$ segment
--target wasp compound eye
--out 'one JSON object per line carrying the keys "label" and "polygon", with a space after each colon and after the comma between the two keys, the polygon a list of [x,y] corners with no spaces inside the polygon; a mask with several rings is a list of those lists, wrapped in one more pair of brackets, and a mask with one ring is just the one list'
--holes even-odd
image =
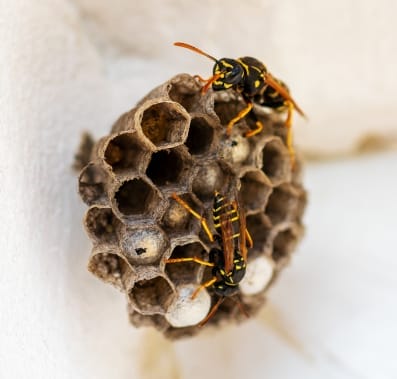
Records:
{"label": "wasp compound eye", "polygon": [[[298,156],[295,171],[291,167],[282,120],[273,115],[251,113],[237,122],[229,137],[224,128],[245,106],[245,102],[231,91],[201,93],[202,84],[190,75],[180,74],[155,88],[134,107],[117,120],[109,134],[89,146],[86,163],[79,177],[79,194],[88,207],[84,220],[84,226],[94,246],[88,261],[89,271],[99,279],[114,286],[126,295],[130,322],[136,326],[152,326],[169,338],[175,339],[200,333],[204,328],[247,320],[244,313],[254,316],[264,304],[268,292],[293,254],[294,247],[303,233],[302,218],[307,196],[300,180],[300,160]],[[258,138],[245,138],[243,134],[250,130],[257,120],[265,126]],[[218,62],[220,68],[228,64],[230,78],[239,76],[243,69],[226,60]],[[214,271],[219,279],[213,281]]]}

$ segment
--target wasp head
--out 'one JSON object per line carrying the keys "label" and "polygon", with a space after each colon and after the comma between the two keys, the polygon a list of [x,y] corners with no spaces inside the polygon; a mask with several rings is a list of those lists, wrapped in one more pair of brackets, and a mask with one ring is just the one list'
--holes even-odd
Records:
{"label": "wasp head", "polygon": [[218,91],[227,89],[235,86],[239,84],[242,80],[244,76],[244,70],[242,66],[235,60],[228,58],[223,58],[218,60],[214,66],[213,71],[214,76],[218,78],[212,82],[212,86],[213,90]]}

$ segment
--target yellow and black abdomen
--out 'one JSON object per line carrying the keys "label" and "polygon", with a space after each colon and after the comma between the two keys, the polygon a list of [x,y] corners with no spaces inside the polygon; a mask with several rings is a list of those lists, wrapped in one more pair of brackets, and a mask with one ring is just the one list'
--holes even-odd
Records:
{"label": "yellow and black abdomen", "polygon": [[[269,86],[267,86],[264,90],[260,97],[261,98],[256,99],[256,102],[264,106],[281,111],[285,109],[286,105],[286,99],[276,90]],[[284,88],[289,92],[289,90],[286,84],[280,80],[274,78],[280,86]]]}

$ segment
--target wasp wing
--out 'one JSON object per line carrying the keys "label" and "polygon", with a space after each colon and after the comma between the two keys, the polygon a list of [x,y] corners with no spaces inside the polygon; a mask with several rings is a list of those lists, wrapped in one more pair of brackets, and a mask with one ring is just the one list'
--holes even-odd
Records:
{"label": "wasp wing", "polygon": [[297,104],[290,94],[288,90],[284,87],[269,73],[264,73],[265,82],[272,88],[278,92],[284,99],[290,101],[293,105],[296,110],[301,116],[306,118],[306,116],[302,110]]}
{"label": "wasp wing", "polygon": [[222,239],[222,245],[224,257],[225,270],[227,274],[233,270],[234,250],[233,227],[230,214],[227,212],[220,214],[221,235]]}

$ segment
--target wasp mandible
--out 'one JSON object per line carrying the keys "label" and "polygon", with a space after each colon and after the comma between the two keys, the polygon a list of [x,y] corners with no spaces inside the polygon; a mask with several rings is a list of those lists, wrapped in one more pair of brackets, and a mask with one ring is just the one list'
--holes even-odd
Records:
{"label": "wasp mandible", "polygon": [[[205,92],[212,86],[213,91],[218,91],[232,89],[241,94],[247,106],[242,110],[228,123],[226,131],[229,136],[232,131],[233,125],[250,113],[254,104],[256,104],[274,109],[278,111],[287,111],[287,117],[285,123],[287,130],[286,144],[291,158],[292,165],[294,165],[295,159],[295,152],[293,147],[292,132],[292,116],[294,108],[301,116],[306,117],[304,113],[291,96],[287,85],[269,73],[265,65],[258,60],[252,57],[244,57],[236,59],[226,58],[217,59],[196,47],[186,43],[176,41],[173,45],[189,49],[216,62],[213,68],[213,75],[207,80],[197,76],[204,83],[202,91]],[[252,113],[256,124],[256,128],[246,133],[244,137],[251,137],[261,132],[263,128],[263,124],[258,120],[253,112]]]}
{"label": "wasp mandible", "polygon": [[211,249],[209,253],[209,260],[206,261],[198,257],[193,257],[166,259],[166,263],[194,262],[205,266],[212,267],[212,278],[206,282],[200,285],[192,295],[194,299],[200,291],[206,288],[211,288],[220,297],[206,317],[200,322],[199,326],[203,326],[215,313],[225,298],[231,298],[235,300],[241,311],[248,316],[240,302],[232,297],[238,294],[240,281],[242,280],[245,274],[247,261],[247,248],[251,248],[253,245],[252,239],[246,227],[246,220],[244,211],[237,200],[230,201],[224,196],[215,191],[212,213],[213,219],[213,225],[216,233],[212,233],[205,218],[204,218],[192,208],[184,200],[174,193],[172,197],[191,214],[201,222],[203,228],[211,242],[215,242],[218,246]]}

